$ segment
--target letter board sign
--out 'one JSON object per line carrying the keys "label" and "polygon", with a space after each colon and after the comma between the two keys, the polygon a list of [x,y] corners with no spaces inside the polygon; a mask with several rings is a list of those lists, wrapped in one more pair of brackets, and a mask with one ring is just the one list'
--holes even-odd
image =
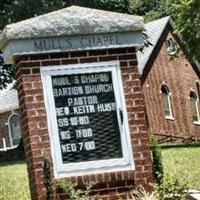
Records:
{"label": "letter board sign", "polygon": [[59,69],[46,68],[42,72],[43,81],[46,104],[50,128],[54,132],[50,136],[54,154],[54,160],[56,164],[57,172],[56,174],[66,172],[81,172],[81,167],[84,172],[88,169],[91,171],[107,167],[109,169],[121,166],[131,166],[132,161],[131,157],[130,142],[128,142],[129,136],[126,121],[126,114],[121,95],[123,96],[122,88],[120,84],[121,79],[118,78],[119,64],[101,63],[84,65],[71,65],[72,68],[63,66]]}
{"label": "letter board sign", "polygon": [[63,163],[89,161],[116,158],[122,157],[120,134],[116,110],[116,103],[113,89],[112,76],[111,72],[96,72],[94,73],[87,73],[64,75],[52,76],[53,95],[56,109],[57,123],[59,134],[59,139],[61,147],[62,157]]}

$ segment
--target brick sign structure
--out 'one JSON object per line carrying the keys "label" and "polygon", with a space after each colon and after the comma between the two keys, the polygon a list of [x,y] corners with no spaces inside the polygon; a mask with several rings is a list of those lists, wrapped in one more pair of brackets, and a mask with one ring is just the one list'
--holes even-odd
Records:
{"label": "brick sign structure", "polygon": [[[144,100],[137,67],[136,48],[142,45],[143,20],[139,17],[72,6],[62,10],[7,26],[2,33],[2,40],[0,45],[5,54],[6,62],[14,62],[17,70],[16,74],[23,131],[23,138],[27,160],[30,186],[32,200],[46,199],[46,189],[44,185],[44,173],[43,168],[44,152],[48,152],[52,165],[52,180],[64,177],[81,187],[91,181],[96,182],[92,192],[99,199],[116,199],[120,197],[124,200],[128,198],[131,186],[136,187],[143,185],[147,190],[152,179],[152,165],[146,124]],[[60,189],[55,187],[53,199],[65,199],[68,197]]]}

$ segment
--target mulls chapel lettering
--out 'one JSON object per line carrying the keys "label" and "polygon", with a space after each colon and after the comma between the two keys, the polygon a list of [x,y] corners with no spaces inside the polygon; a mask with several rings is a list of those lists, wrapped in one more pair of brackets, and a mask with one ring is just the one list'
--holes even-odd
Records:
{"label": "mulls chapel lettering", "polygon": [[120,45],[120,41],[119,40],[118,35],[101,35],[99,36],[90,36],[70,37],[66,37],[43,39],[34,40],[33,42],[34,50],[37,51],[56,50],[54,49],[61,50],[67,50],[80,48],[85,49],[85,48],[100,47],[108,46],[113,45]]}

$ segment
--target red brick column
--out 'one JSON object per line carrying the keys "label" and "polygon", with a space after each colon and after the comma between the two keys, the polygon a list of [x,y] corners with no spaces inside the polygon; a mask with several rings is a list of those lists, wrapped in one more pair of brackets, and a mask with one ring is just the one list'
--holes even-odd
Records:
{"label": "red brick column", "polygon": [[[144,99],[138,73],[136,56],[134,48],[124,48],[122,49],[115,49],[92,51],[85,51],[66,53],[58,53],[16,56],[14,59],[17,70],[17,87],[19,95],[20,108],[23,125],[23,137],[28,167],[31,195],[33,200],[38,200],[45,199],[46,191],[43,182],[43,151],[46,150],[50,153],[50,144],[47,126],[47,119],[45,110],[43,92],[40,71],[40,67],[44,66],[73,64],[84,63],[109,61],[116,60],[120,61],[121,70],[129,123],[134,160],[136,169],[132,171],[126,171],[89,175],[73,177],[68,178],[73,182],[81,186],[90,181],[96,182],[94,189],[94,193],[99,195],[99,199],[110,200],[121,196],[123,200],[128,198],[128,194],[130,190],[130,186],[137,186],[142,185],[147,188],[148,187],[148,183],[152,181],[152,171],[151,158],[145,115]],[[66,196],[57,189],[57,198],[62,199]]]}

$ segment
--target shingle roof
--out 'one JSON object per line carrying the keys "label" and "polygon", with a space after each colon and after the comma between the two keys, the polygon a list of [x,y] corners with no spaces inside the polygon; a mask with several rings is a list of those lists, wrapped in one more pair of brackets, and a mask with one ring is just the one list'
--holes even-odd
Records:
{"label": "shingle roof", "polygon": [[0,90],[0,113],[2,113],[13,110],[18,108],[19,106],[17,91],[14,89],[12,89],[13,84],[9,84],[11,85],[8,85],[7,89]]}
{"label": "shingle roof", "polygon": [[149,46],[144,48],[142,52],[138,51],[137,54],[138,61],[139,73],[142,74],[143,74],[144,69],[152,53],[160,38],[164,30],[170,19],[170,17],[168,16],[145,24],[145,29],[146,29],[145,33],[147,34],[149,42],[153,45],[149,45]]}

